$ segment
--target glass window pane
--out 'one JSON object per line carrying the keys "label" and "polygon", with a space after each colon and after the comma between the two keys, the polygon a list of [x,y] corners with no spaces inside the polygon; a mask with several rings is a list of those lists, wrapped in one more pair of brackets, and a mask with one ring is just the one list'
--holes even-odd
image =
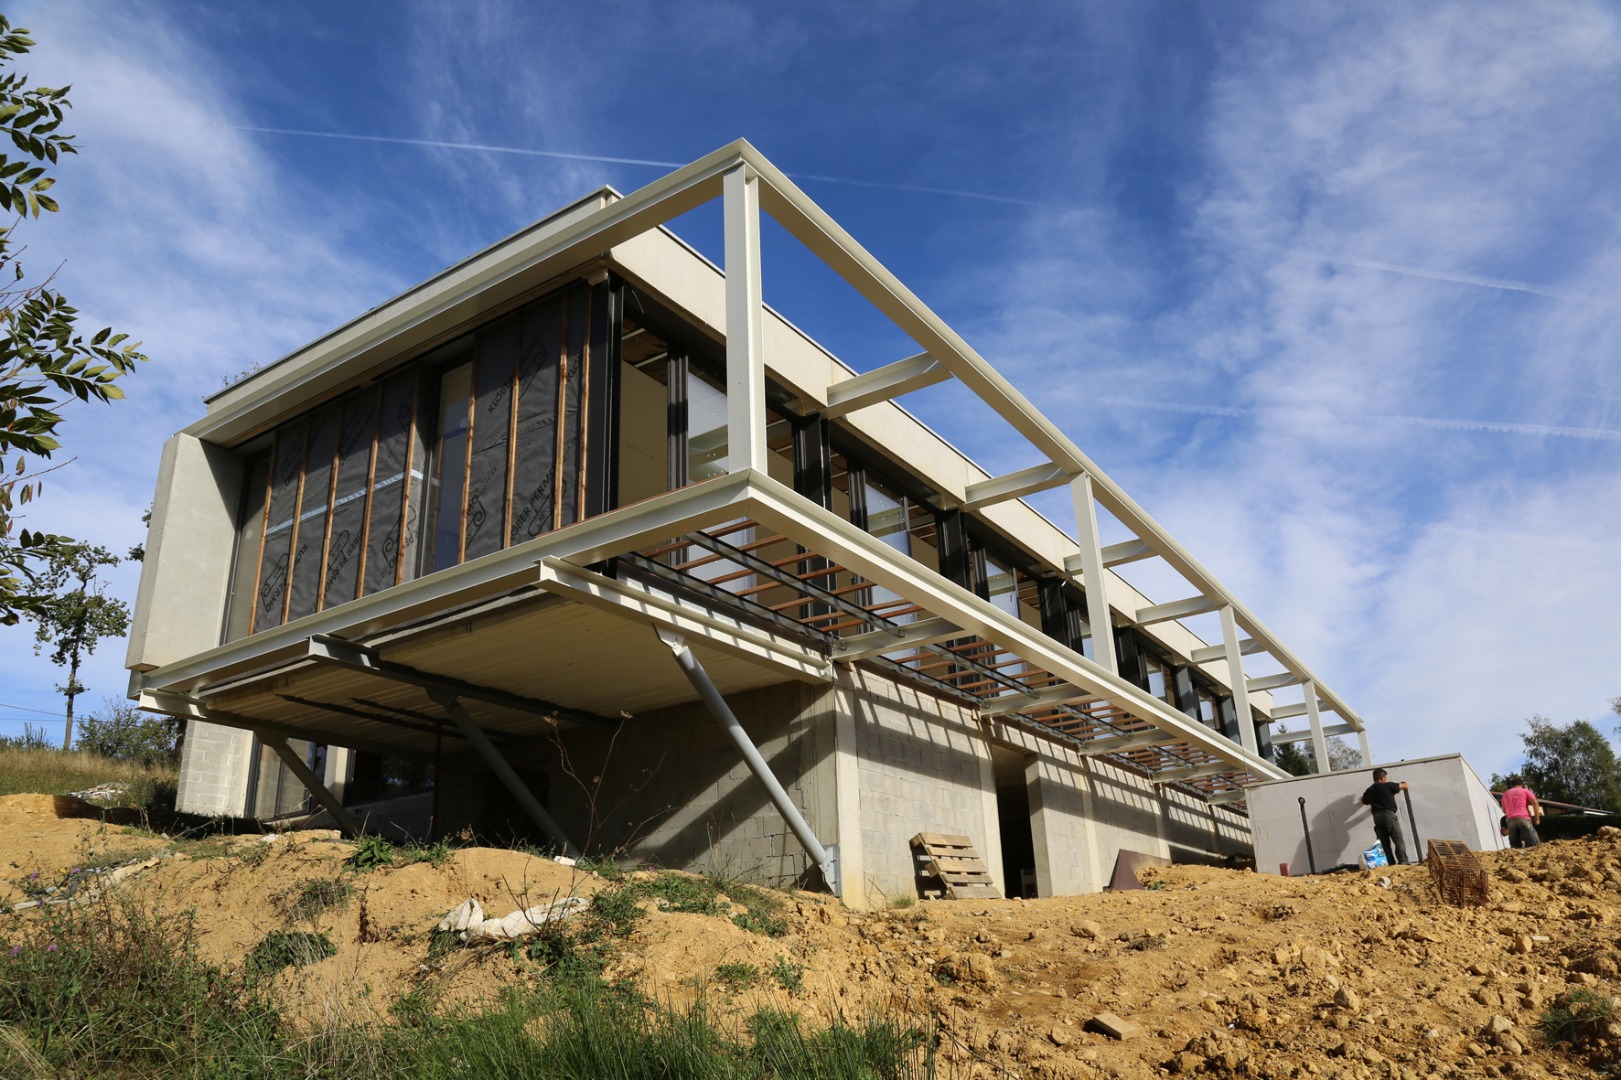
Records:
{"label": "glass window pane", "polygon": [[727,473],[728,466],[728,438],[725,394],[694,373],[689,375],[687,388],[688,430],[687,466],[689,483],[694,483]]}

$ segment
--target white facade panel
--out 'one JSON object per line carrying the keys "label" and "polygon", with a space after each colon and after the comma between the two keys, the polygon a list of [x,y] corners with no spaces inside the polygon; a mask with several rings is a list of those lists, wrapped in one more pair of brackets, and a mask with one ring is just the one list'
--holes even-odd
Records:
{"label": "white facade panel", "polygon": [[[1285,864],[1291,876],[1309,873],[1312,858],[1320,872],[1338,865],[1358,863],[1359,854],[1376,843],[1370,811],[1359,800],[1372,781],[1372,767],[1259,784],[1247,789],[1258,871],[1276,874]],[[1429,839],[1462,840],[1473,850],[1495,850],[1504,845],[1498,830],[1499,807],[1489,789],[1459,754],[1380,766],[1389,770],[1389,781],[1408,783],[1412,807],[1410,819],[1405,798],[1399,802],[1402,831],[1409,861],[1422,860]],[[1416,819],[1419,843],[1414,842],[1412,822]],[[1311,851],[1308,858],[1306,833],[1309,828]],[[1307,824],[1301,824],[1302,798]]]}

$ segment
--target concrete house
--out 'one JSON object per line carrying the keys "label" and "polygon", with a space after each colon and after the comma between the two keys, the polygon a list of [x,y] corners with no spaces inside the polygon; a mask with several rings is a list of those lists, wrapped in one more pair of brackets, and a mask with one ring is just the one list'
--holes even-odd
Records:
{"label": "concrete house", "polygon": [[[1275,722],[1297,716],[1324,772],[1326,736],[1365,733],[1359,717],[1025,397],[753,147],[738,141],[625,197],[606,188],[501,241],[219,393],[164,449],[127,663],[141,707],[189,719],[179,800],[186,810],[271,818],[317,803],[343,827],[531,834],[559,846],[827,887],[858,907],[916,888],[912,836],[930,832],[969,836],[1006,894],[1055,895],[1103,888],[1121,851],[1200,861],[1248,848],[1244,785],[1283,775],[1272,762]],[[916,344],[916,353],[859,375],[761,301],[760,214],[769,215]],[[899,406],[905,394],[952,379],[978,397],[1033,464],[991,476]],[[662,227],[670,218],[721,199],[726,267],[718,268]],[[1148,599],[1114,568],[1158,558],[1188,584],[1185,594]],[[1021,499],[1057,487],[1073,495],[1074,519],[1055,524]],[[1099,506],[1131,535],[1101,543]]]}

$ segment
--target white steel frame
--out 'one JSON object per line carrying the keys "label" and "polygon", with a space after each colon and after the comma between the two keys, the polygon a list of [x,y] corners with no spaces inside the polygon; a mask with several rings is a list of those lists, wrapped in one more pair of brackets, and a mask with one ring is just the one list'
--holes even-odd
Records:
{"label": "white steel frame", "polygon": [[[187,432],[209,441],[229,442],[284,407],[285,399],[323,384],[320,373],[374,356],[390,339],[537,265],[576,265],[717,197],[723,201],[729,475],[643,501],[508,549],[136,676],[149,708],[166,694],[203,693],[222,676],[262,670],[295,656],[312,635],[378,633],[407,613],[528,583],[743,652],[802,679],[827,679],[821,659],[739,626],[727,625],[582,569],[587,565],[667,537],[747,515],[790,537],[797,537],[926,610],[906,633],[911,644],[973,633],[1064,679],[1065,686],[1042,692],[1042,701],[1108,699],[1157,729],[1157,743],[1186,742],[1218,758],[1236,788],[1247,777],[1277,778],[1285,774],[1257,754],[1249,694],[1296,683],[1305,687],[1304,705],[1274,709],[1272,716],[1305,714],[1320,771],[1328,771],[1325,737],[1338,732],[1357,733],[1365,758],[1369,749],[1362,719],[1041,412],[755,148],[740,140],[615,201],[544,231],[519,235],[317,343],[327,363],[269,370]],[[766,475],[766,385],[759,213],[772,217],[918,344],[920,354],[828,386],[824,401],[806,402],[825,416],[843,415],[953,377],[979,397],[1044,457],[1042,464],[968,485],[964,506],[968,512],[1067,483],[1075,507],[1075,545],[1063,569],[1084,585],[1091,626],[1111,627],[1107,568],[1158,556],[1195,590],[1187,599],[1143,609],[1137,621],[1175,621],[1214,611],[1221,618],[1222,643],[1193,650],[1193,663],[1224,662],[1239,721],[1241,743],[1233,742],[1119,677],[1111,632],[1093,633],[1096,661],[1085,658],[786,488]],[[875,632],[841,642],[833,659],[851,659],[897,648],[896,635]],[[1106,547],[1099,540],[1096,507],[1101,505],[1135,537]],[[1242,657],[1261,653],[1273,658],[1285,674],[1246,679]],[[1096,739],[1096,751],[1144,744],[1138,732],[1124,739]],[[1021,708],[1001,698],[984,706],[987,718]],[[1211,772],[1196,767],[1164,771],[1165,782]],[[1337,714],[1341,724],[1325,730],[1323,712]],[[1241,796],[1231,790],[1216,793],[1216,802]]]}

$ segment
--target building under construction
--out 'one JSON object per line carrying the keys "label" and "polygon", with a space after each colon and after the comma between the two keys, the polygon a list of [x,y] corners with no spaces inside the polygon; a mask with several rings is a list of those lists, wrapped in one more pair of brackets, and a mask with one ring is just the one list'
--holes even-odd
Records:
{"label": "building under construction", "polygon": [[[1271,762],[1275,722],[1294,716],[1326,772],[1325,737],[1363,732],[1361,719],[1043,414],[754,148],[739,141],[624,197],[605,189],[492,246],[223,391],[164,450],[128,661],[141,707],[188,718],[179,802],[190,811],[272,818],[317,802],[346,829],[392,820],[435,831],[529,832],[561,847],[829,888],[859,907],[918,886],[912,836],[930,832],[971,837],[998,887],[1011,896],[1099,890],[1122,850],[1196,860],[1248,848],[1243,785],[1283,775]],[[916,354],[858,374],[761,301],[760,214],[767,214],[916,343]],[[1029,450],[1030,467],[991,476],[899,405],[905,394],[952,379],[979,397]],[[726,267],[717,267],[663,227],[672,217],[721,199]],[[1161,559],[1188,584],[1184,594],[1150,600],[1114,569],[1144,559]],[[1055,524],[1021,498],[1058,487],[1073,494],[1074,520]],[[1128,537],[1101,543],[1099,507]]]}

